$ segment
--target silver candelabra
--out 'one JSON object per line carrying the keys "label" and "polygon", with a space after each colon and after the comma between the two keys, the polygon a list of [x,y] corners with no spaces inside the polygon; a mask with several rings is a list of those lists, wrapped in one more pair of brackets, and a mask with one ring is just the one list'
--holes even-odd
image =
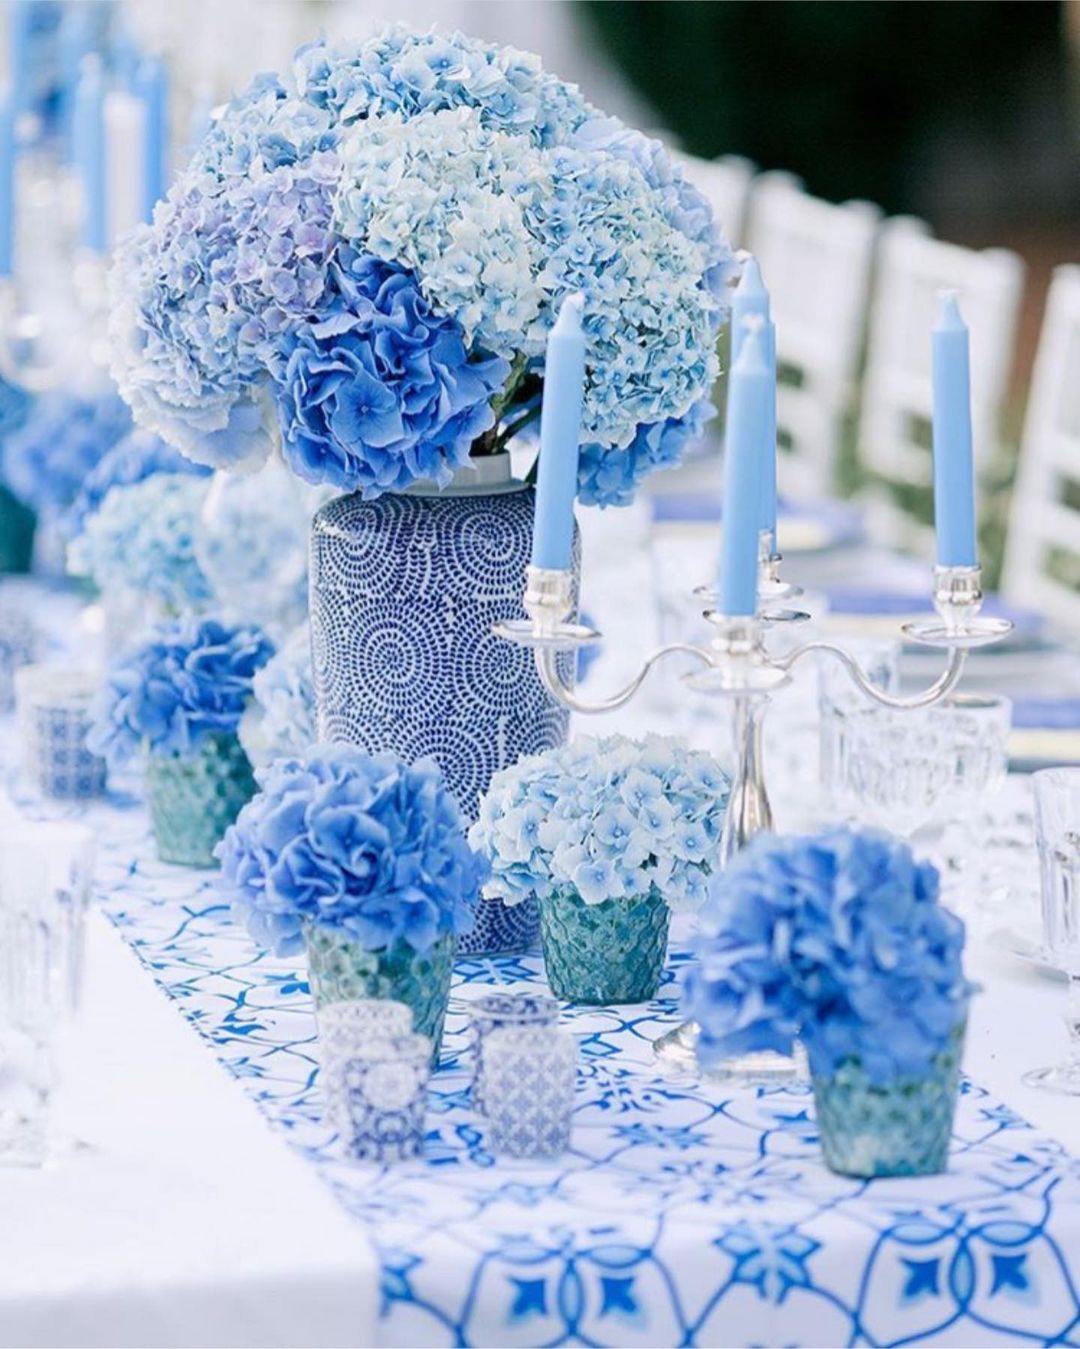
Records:
{"label": "silver candelabra", "polygon": [[[595,714],[619,709],[634,697],[654,667],[669,656],[689,657],[700,667],[682,676],[688,685],[700,693],[730,700],[734,751],[731,787],[720,846],[722,866],[757,833],[773,827],[762,753],[762,723],[772,693],[790,681],[796,663],[815,652],[839,661],[862,694],[880,705],[898,710],[927,708],[947,697],[959,683],[969,651],[1001,640],[1013,627],[1007,620],[983,616],[980,566],[937,566],[934,573],[933,600],[936,617],[904,624],[902,630],[908,640],[946,652],[945,669],[927,688],[909,696],[893,696],[875,685],[852,655],[834,642],[809,641],[779,656],[767,652],[764,638],[769,624],[802,621],[808,615],[778,606],[801,592],[780,577],[781,555],[772,550],[770,536],[763,531],[759,560],[758,611],[754,616],[725,616],[712,609],[716,594],[705,586],[695,590],[714,633],[706,646],[677,642],[659,647],[645,658],[637,674],[621,689],[605,699],[585,700],[562,678],[558,655],[598,641],[601,634],[572,620],[575,600],[572,571],[528,566],[523,603],[528,619],[499,622],[493,631],[503,639],[533,648],[537,672],[550,695],[576,713]],[[686,1025],[666,1034],[656,1042],[657,1056],[670,1067],[684,1068],[695,1060],[696,1028]]]}

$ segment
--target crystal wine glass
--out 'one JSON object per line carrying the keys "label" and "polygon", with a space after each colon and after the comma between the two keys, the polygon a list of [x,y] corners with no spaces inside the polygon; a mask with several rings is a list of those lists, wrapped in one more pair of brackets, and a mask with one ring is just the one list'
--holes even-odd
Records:
{"label": "crystal wine glass", "polygon": [[1064,1094],[1080,1095],[1080,768],[1055,768],[1034,773],[1037,850],[1039,855],[1043,935],[1046,950],[1064,970],[1069,981],[1065,1016],[1069,1039],[1069,1054],[1063,1063],[1030,1071],[1022,1079],[1029,1085]]}

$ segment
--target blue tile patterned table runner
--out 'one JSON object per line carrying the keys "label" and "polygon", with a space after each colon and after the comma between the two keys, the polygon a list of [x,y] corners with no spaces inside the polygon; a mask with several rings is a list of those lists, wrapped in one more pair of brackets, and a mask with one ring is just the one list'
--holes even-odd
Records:
{"label": "blue tile patterned table runner", "polygon": [[525,988],[543,982],[538,958],[465,959],[458,963],[444,1067],[432,1081],[425,1160],[376,1174],[337,1160],[322,1114],[314,1022],[303,965],[261,954],[231,921],[209,875],[157,863],[141,809],[101,807],[89,813],[102,841],[97,882],[101,906],[160,985],[290,1144],[300,1150],[366,1231],[382,1263],[380,1341],[390,1344],[721,1344],[1080,1343],[1080,1164],[972,1082],[964,1085],[948,1176],[865,1184],[832,1177],[820,1163],[809,1090],[742,1090],[662,1079],[653,1072],[650,1042],[674,1021],[673,984],[686,957],[677,942],[660,1000],[633,1008],[567,1010],[564,1023],[580,1038],[581,1068],[572,1150],[557,1164],[540,1167],[494,1159],[466,1099],[465,1014],[469,998],[493,986]]}

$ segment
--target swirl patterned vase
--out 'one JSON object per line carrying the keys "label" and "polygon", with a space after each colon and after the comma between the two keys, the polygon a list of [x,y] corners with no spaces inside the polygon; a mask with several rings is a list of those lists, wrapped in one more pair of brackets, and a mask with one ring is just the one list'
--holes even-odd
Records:
{"label": "swirl patterned vase", "polygon": [[598,904],[587,904],[574,889],[565,889],[543,900],[540,905],[542,946],[548,981],[555,996],[588,1006],[644,1002],[657,994],[666,958],[670,911],[660,892],[655,887],[645,896],[609,898]]}
{"label": "swirl patterned vase", "polygon": [[336,1002],[360,999],[392,999],[406,1004],[413,1012],[413,1030],[432,1039],[433,1061],[437,1063],[447,1008],[457,939],[453,934],[444,934],[426,953],[419,953],[402,940],[383,950],[371,951],[330,929],[309,924],[304,933],[311,991],[317,1008]]}
{"label": "swirl patterned vase", "polygon": [[235,734],[220,734],[209,737],[192,758],[179,758],[151,755],[147,761],[146,782],[158,857],[164,862],[201,867],[217,866],[213,850],[257,788],[249,760]]}
{"label": "swirl patterned vase", "polygon": [[947,1048],[936,1057],[926,1078],[882,1086],[872,1083],[859,1063],[844,1062],[830,1079],[813,1075],[816,1115],[824,1158],[829,1169],[839,1174],[861,1178],[939,1174],[945,1170],[957,1099],[964,1033],[962,1028]]}
{"label": "swirl patterned vase", "polygon": [[[313,522],[310,579],[314,678],[320,739],[353,743],[371,752],[390,750],[407,761],[433,756],[468,822],[476,820],[479,799],[496,770],[565,741],[569,714],[546,693],[536,673],[531,651],[502,641],[490,631],[498,620],[524,616],[521,597],[531,546],[534,492],[510,478],[509,455],[478,460],[479,470],[463,470],[446,490],[420,489],[367,502],[355,493],[322,506]],[[480,905],[476,929],[460,941],[461,953],[519,952],[535,945],[539,919],[533,902],[509,907],[492,900]]]}

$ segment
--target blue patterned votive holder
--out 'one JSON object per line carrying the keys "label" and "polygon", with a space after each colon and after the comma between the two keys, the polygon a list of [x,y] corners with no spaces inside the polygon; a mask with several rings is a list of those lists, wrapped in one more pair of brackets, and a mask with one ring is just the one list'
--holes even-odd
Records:
{"label": "blue patterned votive holder", "polygon": [[86,742],[91,723],[91,706],[99,685],[99,678],[93,671],[76,668],[29,664],[15,671],[17,715],[22,741],[24,767],[31,784],[46,797],[84,801],[104,793],[106,779],[106,760],[88,750]]}
{"label": "blue patterned votive holder", "polygon": [[577,1042],[571,1035],[547,1024],[497,1028],[485,1037],[483,1048],[483,1096],[489,1128],[488,1143],[494,1153],[516,1158],[544,1160],[558,1157],[569,1145],[576,1084]]}
{"label": "blue patterned votive holder", "polygon": [[381,1164],[417,1158],[422,1148],[426,1107],[426,1088],[430,1072],[431,1042],[425,1035],[400,1034],[358,1039],[349,1049],[323,1056],[322,1076],[329,1118],[337,1127],[344,1155],[355,1160]]}
{"label": "blue patterned votive holder", "polygon": [[471,1093],[474,1109],[479,1113],[484,1113],[484,1046],[487,1036],[493,1031],[507,1027],[527,1026],[542,1027],[556,1025],[559,1013],[559,1003],[552,997],[527,993],[494,993],[482,997],[470,1004],[470,1027],[473,1052]]}
{"label": "blue patterned votive holder", "polygon": [[406,1003],[390,999],[358,998],[325,1005],[317,1010],[320,1062],[325,1066],[351,1054],[356,1049],[369,1041],[413,1033],[413,1011]]}
{"label": "blue patterned votive holder", "polygon": [[15,686],[14,681],[16,670],[37,660],[41,643],[37,627],[19,610],[6,604],[0,607],[0,713],[11,711],[15,703]]}

